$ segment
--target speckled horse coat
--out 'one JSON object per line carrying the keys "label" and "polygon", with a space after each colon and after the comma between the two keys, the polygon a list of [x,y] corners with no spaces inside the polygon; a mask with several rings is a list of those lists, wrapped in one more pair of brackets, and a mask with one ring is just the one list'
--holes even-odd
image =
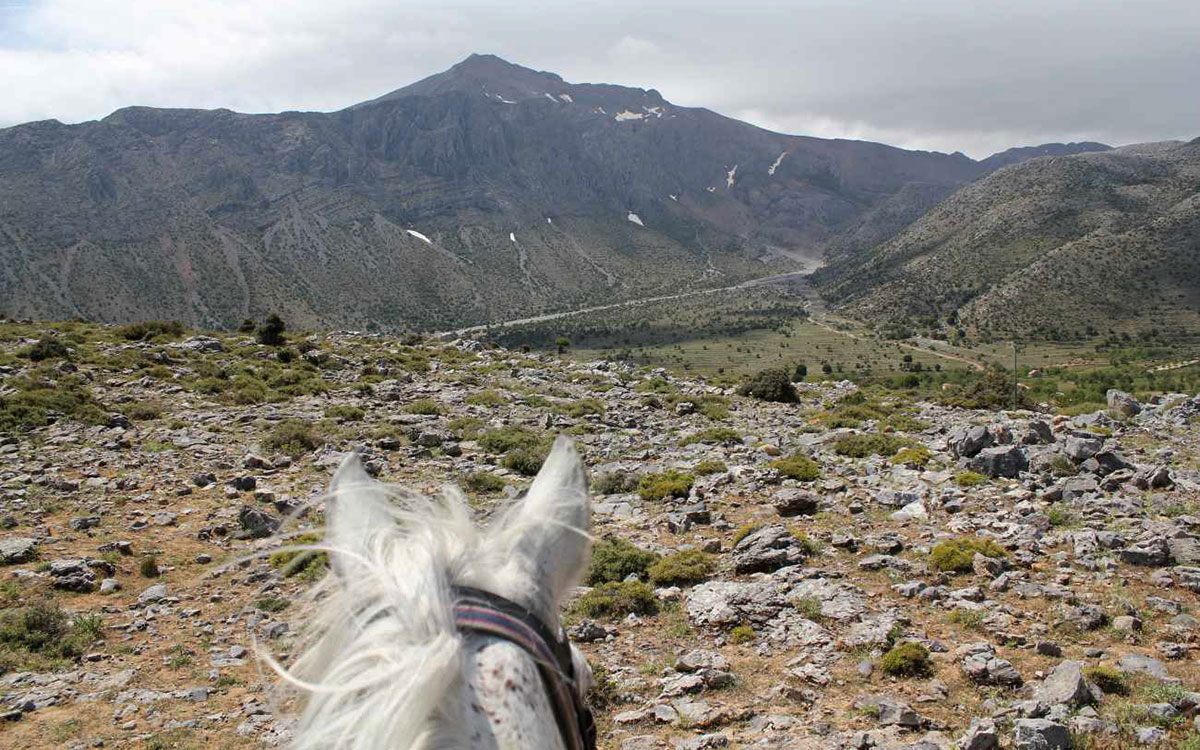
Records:
{"label": "speckled horse coat", "polygon": [[[581,575],[589,556],[590,505],[583,466],[571,442],[560,437],[527,494],[485,529],[474,526],[466,501],[457,490],[449,489],[437,500],[391,488],[371,480],[353,455],[336,472],[327,502],[325,541],[312,547],[329,551],[333,571],[312,595],[313,614],[301,655],[287,668],[271,661],[285,682],[304,692],[305,708],[298,721],[294,746],[299,749],[391,750],[453,748],[520,750],[557,750],[565,746],[535,661],[520,647],[489,635],[457,632],[452,610],[452,586],[469,586],[489,591],[527,607],[557,632],[559,601]],[[581,654],[571,651],[584,690],[591,674]]]}

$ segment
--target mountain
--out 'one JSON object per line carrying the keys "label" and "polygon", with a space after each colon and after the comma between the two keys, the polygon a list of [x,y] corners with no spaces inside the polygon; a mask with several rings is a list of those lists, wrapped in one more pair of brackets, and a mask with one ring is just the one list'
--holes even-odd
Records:
{"label": "mountain", "polygon": [[981,166],[989,173],[1003,167],[1019,163],[1030,159],[1051,156],[1065,156],[1083,153],[1112,150],[1111,146],[1095,142],[1080,142],[1078,143],[1049,143],[1036,146],[1016,147],[991,155],[980,162]]}
{"label": "mountain", "polygon": [[697,286],[716,286],[816,263],[829,243],[869,214],[913,191],[942,194],[983,174],[984,166],[964,156],[902,150],[881,144],[780,135],[701,109],[675,106],[654,90],[569,82],[486,55],[475,55],[444,72],[343,111],[249,115],[236,112],[129,107],[98,121],[70,125],[45,120],[0,131],[0,315],[47,318],[82,317],[105,321],[172,317],[194,325],[227,327],[274,310],[297,326],[423,328],[480,322]]}
{"label": "mountain", "polygon": [[1200,322],[1200,141],[1172,142],[1135,145],[1104,151],[1029,160],[1005,168],[960,189],[895,236],[872,249],[845,255],[845,262],[821,270],[815,277],[825,296],[848,314],[890,326],[958,327],[984,335],[1052,337],[1113,329],[1192,333]]}

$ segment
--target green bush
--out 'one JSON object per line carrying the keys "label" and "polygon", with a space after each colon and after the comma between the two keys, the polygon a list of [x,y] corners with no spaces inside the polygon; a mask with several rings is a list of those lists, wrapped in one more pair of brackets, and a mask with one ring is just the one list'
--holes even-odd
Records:
{"label": "green bush", "polygon": [[680,446],[686,446],[697,443],[714,444],[735,444],[740,442],[742,438],[740,433],[730,428],[722,427],[710,428],[688,436],[680,442]]}
{"label": "green bush", "polygon": [[753,642],[756,638],[756,634],[751,626],[743,624],[733,628],[730,633],[730,642],[736,645],[740,645]]}
{"label": "green bush", "polygon": [[40,362],[52,359],[70,359],[70,352],[66,344],[53,335],[49,335],[39,340],[29,347],[21,351],[20,355],[34,362]]}
{"label": "green bush", "polygon": [[255,603],[256,608],[263,612],[272,613],[277,613],[287,609],[290,605],[290,601],[281,598],[270,597],[257,600]]}
{"label": "green bush", "polygon": [[772,402],[794,403],[799,401],[799,397],[788,372],[782,368],[767,368],[751,376],[739,389],[740,394],[762,400]]}
{"label": "green bush", "polygon": [[820,477],[820,472],[818,464],[810,458],[798,453],[771,461],[769,466],[777,471],[784,477],[803,482],[814,481]]}
{"label": "green bush", "polygon": [[42,601],[24,607],[0,609],[0,674],[17,669],[29,669],[43,671],[60,668],[58,662],[79,657],[97,640],[103,637],[103,624],[97,615],[81,615],[72,619],[55,602]]}
{"label": "green bush", "polygon": [[334,405],[326,408],[324,414],[326,418],[340,422],[354,422],[362,420],[365,416],[366,412],[362,408],[346,405]]}
{"label": "green bush", "polygon": [[472,405],[490,407],[500,407],[508,404],[508,399],[496,390],[485,390],[470,395],[466,399],[466,403]]}
{"label": "green bush", "polygon": [[687,498],[694,483],[694,476],[672,469],[664,472],[647,474],[640,478],[637,489],[638,494],[646,501],[660,501],[669,497]]}
{"label": "green bush", "polygon": [[659,560],[659,555],[639,548],[627,541],[617,538],[600,540],[593,546],[590,564],[584,579],[588,585],[596,585],[606,583],[623,581],[631,575],[641,578],[645,577],[648,569]]}
{"label": "green bush", "polygon": [[603,415],[605,411],[604,403],[596,398],[587,397],[578,399],[568,404],[555,407],[554,411],[575,418],[580,418],[591,415]]}
{"label": "green bush", "polygon": [[594,712],[598,713],[605,712],[621,700],[618,683],[612,678],[601,664],[591,664],[593,683],[586,696],[587,705]]}
{"label": "green bush", "polygon": [[415,400],[409,403],[404,410],[408,413],[422,415],[437,415],[441,413],[440,406],[432,399],[425,398]]}
{"label": "green bush", "polygon": [[502,454],[515,449],[532,449],[540,447],[548,441],[542,434],[526,428],[517,426],[507,426],[487,430],[477,438],[480,447],[492,454]]}
{"label": "green bush", "polygon": [[575,604],[573,610],[583,616],[592,618],[603,617],[620,617],[630,614],[651,615],[657,613],[659,607],[653,591],[646,583],[636,582],[614,582],[602,584],[594,588],[582,596]]}
{"label": "green bush", "polygon": [[886,673],[893,676],[908,677],[928,675],[932,670],[932,664],[929,657],[929,652],[923,645],[913,642],[902,642],[885,653],[880,662],[881,669]]}
{"label": "green bush", "polygon": [[273,453],[282,453],[292,456],[298,456],[304,453],[313,451],[324,444],[324,439],[309,422],[298,419],[288,419],[277,424],[262,438],[261,445],[265,451]]}
{"label": "green bush", "polygon": [[484,493],[488,494],[501,492],[505,487],[507,483],[500,477],[485,471],[476,471],[467,475],[463,481],[463,486],[469,491],[477,493]]}
{"label": "green bush", "polygon": [[749,535],[762,528],[762,524],[749,523],[742,526],[736,531],[730,545],[734,547]]}
{"label": "green bush", "polygon": [[922,468],[926,466],[932,458],[932,454],[928,449],[923,446],[915,446],[900,449],[897,453],[890,458],[890,462],[894,465],[900,465],[911,466]]}
{"label": "green bush", "polygon": [[657,586],[686,585],[701,582],[711,575],[716,566],[711,556],[699,550],[686,550],[669,555],[657,561],[647,571],[651,583]]}
{"label": "green bush", "polygon": [[284,332],[286,329],[285,324],[278,314],[270,314],[263,323],[257,330],[256,335],[258,343],[270,346],[282,346],[285,342]]}
{"label": "green bush", "polygon": [[1084,677],[1102,690],[1105,694],[1127,696],[1131,691],[1131,686],[1125,676],[1120,672],[1110,667],[1102,666],[1094,666],[1083,669]]}
{"label": "green bush", "polygon": [[[285,549],[271,554],[268,561],[272,567],[281,569],[285,577],[299,577],[303,580],[314,581],[321,577],[328,570],[329,560],[326,552],[303,549]],[[298,547],[320,545],[324,539],[317,533],[307,533],[296,537],[289,542],[289,546]]]}
{"label": "green bush", "polygon": [[13,391],[0,397],[0,433],[16,432],[46,425],[50,422],[54,413],[88,424],[103,425],[108,423],[109,415],[95,398],[83,379],[75,376],[57,374],[52,378],[40,370],[26,376],[9,378],[4,384]]}
{"label": "green bush", "polygon": [[157,563],[157,559],[151,555],[143,558],[139,566],[139,571],[142,576],[146,578],[157,578],[161,574]]}
{"label": "green bush", "polygon": [[728,467],[723,461],[711,459],[701,461],[694,466],[691,472],[696,476],[707,476],[715,474],[722,474],[728,472]]}
{"label": "green bush", "polygon": [[507,452],[501,462],[504,467],[525,476],[535,476],[540,470],[548,454],[548,448],[532,448],[518,447]]}
{"label": "green bush", "polygon": [[148,421],[160,418],[163,412],[162,405],[156,401],[138,401],[122,406],[121,411],[130,419],[136,421]]}
{"label": "green bush", "polygon": [[637,485],[636,477],[628,474],[617,472],[608,472],[599,475],[591,482],[591,489],[595,494],[602,495],[618,494],[633,491]]}
{"label": "green bush", "polygon": [[976,486],[986,481],[987,477],[983,474],[972,471],[961,471],[955,474],[954,479],[955,483],[964,488]]}
{"label": "green bush", "polygon": [[845,436],[834,443],[834,451],[840,455],[857,458],[864,458],[872,455],[891,456],[895,454],[901,449],[910,445],[910,441],[891,435],[875,433]]}
{"label": "green bush", "polygon": [[930,564],[935,570],[958,573],[965,573],[973,570],[973,562],[976,552],[991,558],[1002,558],[1007,556],[1006,551],[992,540],[970,536],[938,543],[930,550]]}
{"label": "green bush", "polygon": [[185,330],[182,324],[178,321],[157,320],[134,323],[117,328],[116,335],[130,341],[148,341],[160,336],[167,339],[177,338],[183,335]]}

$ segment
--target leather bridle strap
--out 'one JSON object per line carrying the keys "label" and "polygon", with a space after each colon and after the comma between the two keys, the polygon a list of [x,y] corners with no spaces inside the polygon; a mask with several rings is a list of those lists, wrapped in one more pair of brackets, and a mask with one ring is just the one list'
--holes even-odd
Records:
{"label": "leather bridle strap", "polygon": [[469,587],[454,587],[454,613],[458,630],[489,634],[514,643],[532,656],[537,664],[546,687],[559,729],[568,750],[595,750],[596,730],[591,712],[586,705],[580,692],[568,641],[561,633],[556,636],[537,616],[521,605],[487,591]]}

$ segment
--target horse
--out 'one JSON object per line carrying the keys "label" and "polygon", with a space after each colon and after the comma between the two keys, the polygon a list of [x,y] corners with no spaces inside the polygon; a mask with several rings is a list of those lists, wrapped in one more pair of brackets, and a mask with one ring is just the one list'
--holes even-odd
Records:
{"label": "horse", "polygon": [[266,656],[284,684],[298,690],[305,703],[296,721],[293,745],[296,750],[442,750],[573,750],[595,746],[594,728],[582,697],[592,683],[592,673],[583,654],[562,635],[559,611],[563,599],[580,578],[589,560],[591,507],[585,468],[571,440],[560,436],[529,489],[483,528],[476,525],[464,495],[451,486],[435,499],[373,481],[354,453],[337,468],[326,499],[324,540],[311,548],[328,552],[330,571],[311,593],[311,615],[294,661],[287,667]]}

